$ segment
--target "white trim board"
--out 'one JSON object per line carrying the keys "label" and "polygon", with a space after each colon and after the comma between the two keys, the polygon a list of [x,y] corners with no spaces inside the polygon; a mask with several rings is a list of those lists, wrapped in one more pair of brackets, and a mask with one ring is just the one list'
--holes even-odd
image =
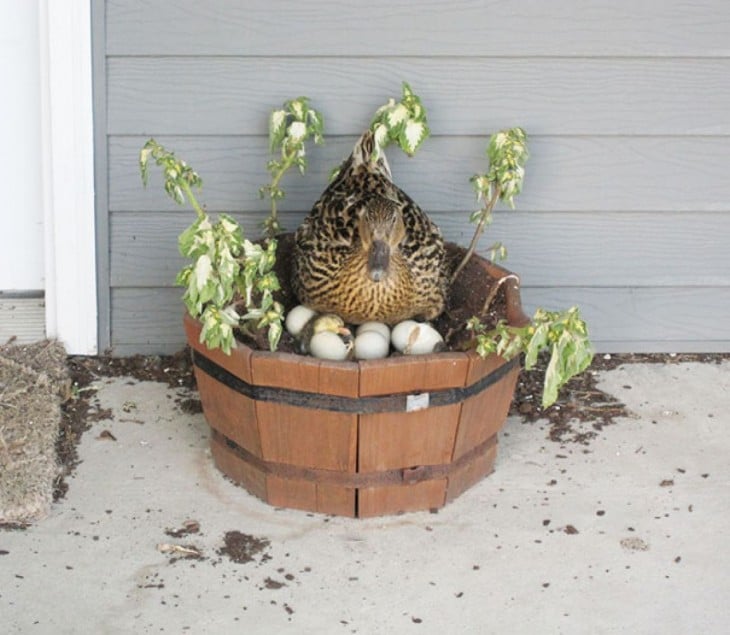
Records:
{"label": "white trim board", "polygon": [[41,115],[42,123],[43,193],[45,237],[46,313],[46,330],[48,337],[57,337],[71,354],[94,354],[98,352],[97,329],[96,245],[94,207],[94,160],[91,25],[90,4],[89,0],[73,0],[66,2],[39,0],[40,15]]}

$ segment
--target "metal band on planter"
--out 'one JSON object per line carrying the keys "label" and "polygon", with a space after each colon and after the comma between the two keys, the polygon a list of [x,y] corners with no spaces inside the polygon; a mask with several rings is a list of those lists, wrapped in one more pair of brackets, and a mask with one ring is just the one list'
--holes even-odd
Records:
{"label": "metal band on planter", "polygon": [[[368,414],[392,412],[409,412],[413,410],[412,404],[421,400],[422,395],[401,394],[363,397],[347,397],[328,395],[275,387],[252,385],[236,376],[197,351],[193,351],[193,362],[198,369],[235,391],[254,400],[279,403],[313,409],[356,414]],[[520,360],[517,356],[469,386],[438,390],[427,393],[426,407],[444,406],[459,403],[482,392],[502,379],[518,366]]]}
{"label": "metal band on planter", "polygon": [[487,454],[497,443],[496,434],[470,450],[451,463],[435,465],[424,465],[371,472],[357,472],[353,473],[324,469],[311,468],[264,460],[254,455],[214,429],[211,429],[213,441],[227,447],[241,460],[262,472],[286,479],[300,480],[355,489],[393,485],[409,485],[429,480],[445,478],[454,472],[468,465],[477,459]]}

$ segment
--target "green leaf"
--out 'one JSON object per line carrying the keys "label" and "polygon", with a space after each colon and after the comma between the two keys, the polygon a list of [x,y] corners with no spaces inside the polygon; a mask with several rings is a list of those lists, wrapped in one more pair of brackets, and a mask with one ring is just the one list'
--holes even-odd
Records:
{"label": "green leaf", "polygon": [[140,152],[139,161],[140,172],[142,177],[143,185],[146,187],[148,183],[148,160],[152,153],[152,148],[149,141],[145,145]]}
{"label": "green leaf", "polygon": [[285,110],[273,110],[269,119],[269,130],[270,150],[273,152],[283,139],[286,133],[286,125],[287,115]]}
{"label": "green leaf", "polygon": [[403,104],[397,104],[387,115],[386,119],[386,123],[388,127],[392,129],[396,127],[407,120],[409,115],[408,110]]}
{"label": "green leaf", "polygon": [[484,210],[480,209],[477,210],[472,212],[469,218],[469,222],[472,223],[477,223],[482,217],[484,213]]}
{"label": "green leaf", "polygon": [[427,128],[425,124],[421,122],[411,120],[407,122],[401,136],[402,142],[405,146],[404,149],[408,155],[413,155],[427,136]]}
{"label": "green leaf", "polygon": [[557,351],[557,347],[553,346],[548,366],[546,370],[542,399],[542,407],[546,408],[551,405],[557,400],[559,387],[562,385],[561,378],[559,371],[559,355]]}
{"label": "green leaf", "polygon": [[194,272],[195,276],[195,281],[198,289],[202,289],[206,287],[211,277],[212,269],[212,265],[210,257],[207,255],[202,255],[197,259]]}
{"label": "green leaf", "polygon": [[283,328],[280,321],[271,323],[268,330],[268,337],[269,347],[271,351],[276,351],[280,339],[283,332]]}

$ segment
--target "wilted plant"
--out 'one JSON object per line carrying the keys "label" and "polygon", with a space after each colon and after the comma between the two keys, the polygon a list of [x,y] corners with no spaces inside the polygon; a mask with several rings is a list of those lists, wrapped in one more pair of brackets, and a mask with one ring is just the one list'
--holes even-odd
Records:
{"label": "wilted plant", "polygon": [[305,142],[311,137],[317,145],[323,143],[323,116],[309,106],[309,100],[306,96],[284,102],[283,108],[272,111],[269,120],[269,134],[270,150],[272,154],[279,151],[281,157],[272,159],[268,162],[267,167],[272,177],[271,183],[261,187],[259,191],[261,198],[269,197],[271,204],[270,216],[264,221],[265,234],[269,237],[273,237],[282,231],[277,212],[277,202],[286,196],[280,186],[280,182],[284,174],[292,167],[296,166],[302,175],[306,172],[307,164]]}
{"label": "wilted plant", "polygon": [[[179,253],[192,261],[177,274],[176,284],[185,287],[183,300],[190,315],[202,322],[200,341],[212,349],[221,347],[227,354],[235,344],[234,328],[253,336],[255,331],[266,329],[270,350],[276,349],[283,330],[283,306],[274,299],[274,294],[281,286],[273,269],[276,261],[277,240],[273,236],[280,230],[276,204],[285,195],[279,183],[286,171],[295,165],[303,173],[306,168],[305,141],[312,136],[318,144],[322,139],[323,124],[321,115],[309,107],[307,98],[302,97],[285,103],[283,109],[274,111],[270,118],[270,145],[272,153],[280,148],[281,158],[271,160],[267,166],[273,178],[271,183],[261,188],[261,196],[268,195],[271,201],[271,213],[265,224],[267,238],[263,244],[246,239],[238,223],[229,214],[221,214],[214,223],[198,201],[193,190],[201,190],[202,180],[194,170],[153,139],[148,140],[140,152],[139,164],[144,184],[148,183],[148,165],[151,158],[162,168],[165,192],[179,204],[190,203],[198,217],[179,237]],[[241,301],[245,309],[242,315],[236,308]]]}

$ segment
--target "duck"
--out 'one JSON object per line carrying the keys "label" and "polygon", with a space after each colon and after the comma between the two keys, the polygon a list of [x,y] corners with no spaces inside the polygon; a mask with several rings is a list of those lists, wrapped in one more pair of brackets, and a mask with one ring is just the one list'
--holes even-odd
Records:
{"label": "duck", "polygon": [[432,320],[444,311],[448,279],[445,247],[440,229],[407,194],[394,184],[390,168],[382,149],[374,159],[375,141],[372,131],[366,131],[358,140],[348,158],[342,163],[336,176],[322,194],[295,233],[292,263],[292,288],[299,301],[320,313],[335,313],[353,326],[374,320],[392,325],[411,318]]}

